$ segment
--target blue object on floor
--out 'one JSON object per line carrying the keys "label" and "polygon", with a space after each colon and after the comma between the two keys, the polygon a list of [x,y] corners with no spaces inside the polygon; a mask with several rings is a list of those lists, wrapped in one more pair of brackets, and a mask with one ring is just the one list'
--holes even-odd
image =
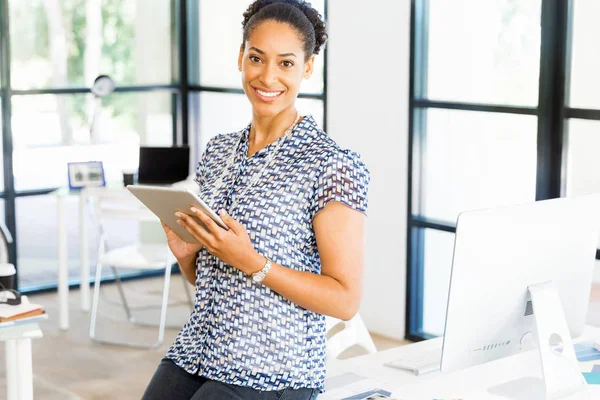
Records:
{"label": "blue object on floor", "polygon": [[583,375],[589,385],[600,385],[600,373],[596,372],[584,372]]}

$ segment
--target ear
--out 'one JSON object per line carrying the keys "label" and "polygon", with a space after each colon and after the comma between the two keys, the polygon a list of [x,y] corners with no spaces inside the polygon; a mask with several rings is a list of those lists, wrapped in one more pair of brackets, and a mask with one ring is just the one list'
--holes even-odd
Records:
{"label": "ear", "polygon": [[315,55],[313,53],[308,59],[305,63],[304,68],[304,79],[310,79],[311,76],[313,72]]}
{"label": "ear", "polygon": [[241,45],[238,57],[238,70],[241,71],[242,69],[242,63],[244,51],[244,45]]}

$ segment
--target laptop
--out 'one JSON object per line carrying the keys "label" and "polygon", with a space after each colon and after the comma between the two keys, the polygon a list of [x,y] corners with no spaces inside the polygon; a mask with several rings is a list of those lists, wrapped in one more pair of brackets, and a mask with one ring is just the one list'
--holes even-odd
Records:
{"label": "laptop", "polygon": [[138,183],[148,185],[166,185],[185,180],[188,176],[190,172],[190,149],[188,146],[172,147],[145,147],[141,146],[139,152]]}

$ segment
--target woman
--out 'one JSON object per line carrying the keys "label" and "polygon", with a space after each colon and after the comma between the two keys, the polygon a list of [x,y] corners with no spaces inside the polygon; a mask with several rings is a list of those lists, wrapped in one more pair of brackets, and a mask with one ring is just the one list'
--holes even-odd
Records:
{"label": "woman", "polygon": [[179,212],[179,221],[201,244],[186,243],[165,225],[169,245],[187,279],[197,287],[195,306],[190,318],[161,362],[144,395],[144,399],[313,399],[322,391],[325,374],[325,314],[345,320],[352,318],[358,310],[361,295],[364,245],[364,230],[369,172],[356,153],[342,149],[318,127],[311,116],[300,116],[294,107],[302,80],[309,78],[313,70],[314,58],[326,40],[326,29],[320,15],[307,2],[298,0],[257,0],[244,12],[243,39],[238,62],[244,90],[252,106],[252,123],[241,132],[215,136],[208,144],[197,169],[200,197],[219,213],[229,230],[223,230],[201,212],[190,209],[207,227],[208,231],[188,216]]}

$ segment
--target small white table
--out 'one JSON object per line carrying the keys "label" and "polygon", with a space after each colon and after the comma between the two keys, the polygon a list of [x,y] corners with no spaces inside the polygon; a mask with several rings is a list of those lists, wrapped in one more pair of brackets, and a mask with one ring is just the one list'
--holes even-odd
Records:
{"label": "small white table", "polygon": [[32,348],[31,339],[41,338],[43,335],[37,323],[29,323],[7,327],[0,328],[0,341],[5,341],[6,356],[6,370],[7,400],[33,400]]}
{"label": "small white table", "polygon": [[[381,388],[392,392],[396,399],[407,400],[456,399],[467,400],[507,400],[506,397],[488,393],[487,389],[499,384],[527,376],[541,378],[541,367],[538,351],[531,351],[451,373],[436,372],[418,376],[408,372],[387,367],[382,364],[410,355],[438,348],[441,344],[441,338],[437,338],[346,360],[331,360],[327,366],[327,378],[339,376],[345,373],[350,373],[376,381],[381,384]],[[600,333],[600,328],[587,326],[583,338],[599,337]],[[600,385],[590,385],[590,390],[596,398],[600,398]],[[335,398],[325,392],[319,399],[327,400]]]}

